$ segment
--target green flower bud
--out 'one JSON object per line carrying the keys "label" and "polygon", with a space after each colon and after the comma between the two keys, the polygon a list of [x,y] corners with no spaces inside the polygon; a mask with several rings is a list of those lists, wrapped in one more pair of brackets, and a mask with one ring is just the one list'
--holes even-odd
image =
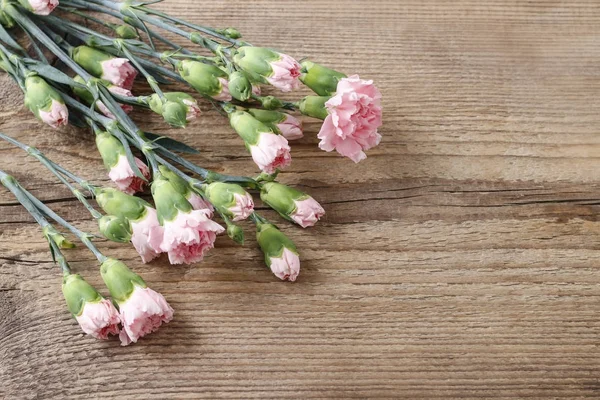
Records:
{"label": "green flower bud", "polygon": [[113,300],[119,303],[125,302],[133,292],[136,285],[146,289],[146,284],[142,278],[133,272],[122,262],[113,258],[109,258],[101,264],[101,275],[106,285]]}
{"label": "green flower bud", "polygon": [[204,188],[206,197],[211,204],[222,214],[236,221],[244,219],[248,217],[252,213],[254,205],[251,195],[244,190],[240,185],[230,183],[218,182],[213,182]]}
{"label": "green flower bud", "polygon": [[301,63],[302,71],[300,78],[302,82],[320,96],[330,96],[336,93],[338,82],[342,79],[348,77],[344,74],[309,61],[304,61]]}
{"label": "green flower bud", "polygon": [[277,124],[286,120],[286,114],[281,112],[277,111],[258,109],[248,109],[247,112],[254,116],[258,120],[272,127],[272,126]]}
{"label": "green flower bud", "polygon": [[152,207],[149,203],[138,197],[126,194],[116,189],[108,188],[100,188],[96,194],[96,200],[99,206],[108,214],[129,219],[131,221],[136,221],[145,216],[146,211],[146,207]]}
{"label": "green flower bud", "polygon": [[235,224],[231,223],[230,223],[228,224],[227,225],[227,235],[235,242],[242,245],[244,244],[244,234],[243,229],[239,226]]}
{"label": "green flower bud", "polygon": [[260,133],[274,133],[274,131],[268,126],[258,120],[249,113],[242,111],[236,111],[229,114],[230,123],[232,127],[245,142],[247,145],[256,145],[259,139]]}
{"label": "green flower bud", "polygon": [[242,37],[242,35],[237,29],[230,27],[218,31],[220,33],[225,36],[232,39],[238,39]]}
{"label": "green flower bud", "polygon": [[64,101],[59,93],[42,78],[38,76],[30,76],[25,79],[25,86],[24,103],[37,118],[42,120],[45,122],[50,123],[47,115],[52,112],[53,108],[57,107],[56,102],[60,105],[59,107],[67,109],[64,105]]}
{"label": "green flower bud", "polygon": [[266,264],[276,276],[283,280],[294,281],[298,276],[300,269],[300,262],[297,249],[293,242],[274,225],[267,223],[259,223],[257,226],[257,240],[261,249],[264,254]]}
{"label": "green flower bud", "polygon": [[[93,104],[94,98],[91,92],[86,88],[81,87],[77,86],[73,86],[72,90],[73,90],[74,94],[78,96],[82,101],[89,105]],[[87,85],[85,81],[81,76],[77,75],[72,79],[78,83],[85,85]]]}
{"label": "green flower bud", "polygon": [[108,170],[117,165],[120,156],[125,156],[125,150],[123,144],[115,137],[111,133],[105,132],[97,132],[95,137],[96,145],[106,168]]}
{"label": "green flower bud", "polygon": [[1,9],[0,10],[0,24],[4,27],[8,29],[13,28],[15,25],[15,21],[6,13]]}
{"label": "green flower bud", "polygon": [[59,232],[51,225],[48,225],[43,228],[43,233],[47,240],[52,240],[59,248],[64,249],[71,249],[76,247],[76,245],[67,239],[64,235]]}
{"label": "green flower bud", "polygon": [[246,101],[250,99],[252,95],[252,84],[249,79],[245,72],[239,71],[230,74],[228,88],[231,96],[237,100],[242,101]]}
{"label": "green flower bud", "polygon": [[201,94],[212,97],[218,96],[222,93],[224,88],[223,85],[228,76],[225,72],[215,66],[196,61],[185,60],[180,62],[177,68],[181,77],[196,90]]}
{"label": "green flower bud", "polygon": [[177,192],[187,198],[189,196],[191,189],[187,182],[182,178],[165,166],[161,165],[159,169],[163,178],[169,181],[169,182]]}
{"label": "green flower bud", "polygon": [[153,111],[163,117],[167,123],[175,127],[185,127],[189,121],[195,118],[200,112],[196,100],[191,96],[182,92],[169,92],[164,93],[165,103],[158,94],[154,94],[149,97],[148,104]]}
{"label": "green flower bud", "polygon": [[285,216],[291,215],[296,208],[294,201],[298,201],[310,198],[309,195],[294,188],[275,182],[267,182],[262,185],[260,196],[262,201],[281,214]]}
{"label": "green flower bud", "polygon": [[136,29],[131,26],[126,24],[122,24],[122,25],[117,26],[114,30],[116,34],[119,38],[126,39],[135,39],[139,38],[139,36],[136,30]]}
{"label": "green flower bud", "polygon": [[183,194],[178,191],[171,181],[162,174],[155,178],[152,184],[152,193],[155,203],[159,221],[162,225],[164,221],[173,221],[177,216],[179,212],[188,213],[192,210],[192,206]]}
{"label": "green flower bud", "polygon": [[328,112],[324,104],[331,98],[327,96],[307,96],[299,102],[299,108],[300,112],[304,115],[323,120],[328,116]]}
{"label": "green flower bud", "polygon": [[234,62],[241,68],[250,75],[251,79],[263,83],[268,83],[265,77],[270,76],[273,71],[270,62],[279,60],[282,56],[280,54],[268,48],[248,46],[240,47],[233,57]]}
{"label": "green flower bud", "polygon": [[283,107],[284,103],[279,99],[273,96],[263,96],[265,97],[260,97],[259,100],[261,104],[265,109],[270,110],[276,110]]}
{"label": "green flower bud", "polygon": [[132,228],[128,219],[121,216],[106,215],[98,220],[99,228],[102,235],[109,240],[120,243],[126,243],[130,242],[132,235]]}
{"label": "green flower bud", "polygon": [[72,50],[72,56],[73,60],[91,74],[97,77],[101,77],[104,72],[102,66],[102,62],[113,59],[115,57],[94,48],[86,46],[78,46]]}
{"label": "green flower bud", "polygon": [[71,274],[64,277],[62,287],[62,291],[67,304],[67,306],[70,312],[74,317],[79,316],[82,314],[85,304],[89,302],[94,303],[100,302],[103,298],[93,286],[92,286],[79,275],[77,274]]}

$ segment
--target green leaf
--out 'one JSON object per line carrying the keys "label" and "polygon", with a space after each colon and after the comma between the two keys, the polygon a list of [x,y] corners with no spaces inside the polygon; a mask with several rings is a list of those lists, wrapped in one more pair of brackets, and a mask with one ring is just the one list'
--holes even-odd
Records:
{"label": "green leaf", "polygon": [[186,144],[171,138],[162,136],[148,132],[144,132],[145,136],[152,141],[155,141],[156,143],[169,150],[176,151],[183,153],[192,154],[199,154],[199,151],[190,146],[186,145]]}

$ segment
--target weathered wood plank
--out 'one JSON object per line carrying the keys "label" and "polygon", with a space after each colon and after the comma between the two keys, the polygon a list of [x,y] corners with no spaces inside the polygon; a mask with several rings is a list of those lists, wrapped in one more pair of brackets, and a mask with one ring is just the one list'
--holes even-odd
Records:
{"label": "weathered wood plank", "polygon": [[[598,299],[600,295],[600,231],[597,214],[600,209],[600,135],[600,3],[592,0],[558,1],[429,1],[406,0],[348,1],[215,1],[198,3],[167,0],[157,6],[175,14],[210,25],[238,27],[252,43],[273,45],[299,58],[305,56],[377,81],[384,94],[385,119],[383,143],[358,165],[316,149],[319,123],[306,120],[306,137],[293,145],[293,166],[280,179],[303,188],[324,204],[328,214],[314,230],[281,225],[300,247],[304,267],[296,284],[279,283],[265,268],[251,233],[244,249],[221,237],[205,261],[197,266],[169,266],[165,259],[143,266],[130,248],[99,240],[101,249],[126,261],[167,297],[177,312],[174,320],[155,334],[125,349],[117,341],[99,342],[85,337],[67,314],[60,293],[60,278],[36,226],[5,190],[0,195],[0,396],[11,398],[368,398],[599,398],[600,370]],[[22,96],[7,77],[0,75],[0,130],[38,148],[92,182],[108,183],[89,134],[74,129],[55,131],[37,124],[22,106]],[[206,104],[203,118],[185,131],[168,129],[159,119],[135,112],[145,129],[173,136],[202,150],[192,161],[226,173],[254,173],[252,161],[224,120]],[[83,208],[33,160],[6,144],[0,143],[0,167],[26,182],[26,186],[83,229],[94,230]],[[74,268],[95,284],[101,285],[94,258],[81,248],[69,252]]]}

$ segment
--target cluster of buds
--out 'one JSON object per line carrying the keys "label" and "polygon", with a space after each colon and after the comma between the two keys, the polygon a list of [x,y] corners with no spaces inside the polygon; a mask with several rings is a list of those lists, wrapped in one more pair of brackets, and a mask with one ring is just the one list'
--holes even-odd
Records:
{"label": "cluster of buds", "polygon": [[107,339],[109,335],[119,335],[122,346],[137,342],[139,338],[157,330],[164,323],[170,322],[173,317],[173,310],[162,295],[148,287],[143,279],[132,271],[121,261],[109,258],[104,261],[101,266],[101,276],[109,291],[112,301],[103,297],[98,291],[78,274],[69,274],[64,277],[62,289],[69,311],[77,321],[84,332],[98,339]]}
{"label": "cluster of buds", "polygon": [[[366,159],[366,151],[379,144],[382,121],[381,94],[372,81],[345,74],[307,60],[301,62],[281,52],[240,41],[241,33],[233,28],[215,29],[196,25],[148,8],[148,4],[118,3],[111,0],[77,1],[67,0],[56,10],[59,0],[0,1],[0,24],[8,29],[18,26],[35,40],[36,54],[23,57],[20,44],[21,36],[3,29],[0,51],[0,68],[9,74],[23,90],[25,104],[37,118],[56,129],[69,123],[89,126],[94,133],[96,146],[109,177],[117,189],[94,186],[46,159],[37,151],[30,152],[55,174],[89,210],[103,236],[115,242],[132,244],[145,264],[166,253],[171,264],[190,264],[202,261],[215,244],[218,235],[224,232],[237,243],[244,243],[243,219],[255,223],[257,241],[267,265],[280,280],[296,281],[300,270],[300,257],[296,246],[276,225],[257,214],[251,191],[284,219],[305,228],[315,225],[326,211],[308,194],[275,181],[280,171],[292,165],[290,142],[304,137],[301,115],[322,120],[319,147],[329,153],[334,150],[356,162]],[[102,262],[101,273],[112,300],[106,299],[78,274],[65,273],[63,291],[70,311],[86,333],[101,339],[118,333],[123,344],[134,342],[172,319],[173,311],[161,295],[148,288],[143,280],[120,261],[99,256],[86,235],[79,237]],[[174,152],[196,152],[188,146],[175,140],[142,131],[132,119],[134,107],[150,109],[172,127],[183,128],[202,113],[191,92],[195,91],[226,116],[261,172],[257,177],[224,175],[202,168]],[[315,93],[295,101],[286,101],[268,92],[263,96],[262,84],[289,93],[304,85]],[[212,52],[208,58],[163,36],[163,30],[181,37]],[[41,221],[47,240],[62,249],[72,243]],[[132,89],[137,78],[144,78],[152,92],[134,96]],[[38,42],[67,67],[58,71],[38,47]],[[163,91],[164,84],[179,82],[193,90]],[[94,206],[74,185],[90,192],[97,200]],[[154,39],[172,48],[158,54]],[[151,188],[151,201],[135,196]],[[88,20],[91,24],[78,24],[81,18]],[[15,139],[0,136],[16,145]]]}

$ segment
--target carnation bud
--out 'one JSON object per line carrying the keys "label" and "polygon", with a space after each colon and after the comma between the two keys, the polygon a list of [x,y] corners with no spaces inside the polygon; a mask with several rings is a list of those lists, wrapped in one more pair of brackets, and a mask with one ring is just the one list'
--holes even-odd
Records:
{"label": "carnation bud", "polygon": [[254,205],[252,196],[248,193],[240,186],[236,184],[220,182],[213,182],[205,187],[204,191],[207,198],[219,212],[234,221],[244,220],[252,214]]}
{"label": "carnation bud", "polygon": [[53,241],[59,248],[64,249],[71,249],[76,247],[75,244],[68,240],[64,235],[59,232],[51,225],[46,225],[43,229],[43,233],[45,237],[49,240]]}
{"label": "carnation bud", "polygon": [[191,96],[182,92],[168,92],[163,94],[165,101],[158,94],[154,94],[149,97],[148,106],[156,113],[163,116],[166,122],[175,127],[185,127],[188,122],[196,118],[199,114],[200,110],[195,99]]}
{"label": "carnation bud", "polygon": [[24,103],[37,118],[55,128],[68,124],[68,110],[60,93],[51,86],[42,78],[38,76],[30,76],[25,79],[25,86]]}
{"label": "carnation bud", "polygon": [[268,110],[276,110],[283,107],[284,103],[279,99],[273,96],[265,96],[258,99],[263,107]]}
{"label": "carnation bud", "polygon": [[272,175],[277,169],[289,166],[291,162],[290,148],[286,138],[274,132],[272,128],[259,121],[247,112],[241,111],[235,111],[229,114],[230,124],[238,134],[244,141],[248,149],[251,153],[254,161],[262,171]]}
{"label": "carnation bud", "polygon": [[125,218],[134,221],[143,217],[146,211],[146,207],[152,207],[149,203],[138,197],[127,194],[115,189],[109,188],[101,188],[96,191],[96,200],[98,204],[107,214]]}
{"label": "carnation bud", "polygon": [[223,29],[217,32],[231,39],[238,39],[242,37],[242,35],[237,29],[230,27]]}
{"label": "carnation bud", "polygon": [[113,300],[122,303],[126,301],[134,291],[136,285],[145,288],[146,284],[142,278],[133,272],[122,262],[113,258],[109,258],[101,264],[101,275],[108,289]]}
{"label": "carnation bud", "polygon": [[94,76],[108,81],[113,84],[124,88],[130,90],[137,75],[137,71],[130,63],[128,59],[124,58],[118,58],[91,47],[87,46],[78,46],[72,50],[71,58],[89,73]]}
{"label": "carnation bud", "polygon": [[263,83],[269,83],[283,91],[288,92],[299,87],[300,64],[291,57],[267,48],[248,46],[243,46],[238,49],[233,58],[234,62],[243,70],[249,74],[251,79]]}
{"label": "carnation bud", "polygon": [[318,202],[317,202],[309,195],[294,188],[275,182],[267,182],[262,185],[261,190],[261,200],[275,210],[286,219],[294,222],[303,227],[313,226],[325,212]]}
{"label": "carnation bud", "polygon": [[15,25],[15,21],[5,12],[1,9],[0,10],[0,25],[8,29],[13,28]]}
{"label": "carnation bud", "polygon": [[84,332],[98,339],[107,339],[109,334],[119,334],[119,327],[120,319],[117,311],[113,304],[108,300],[103,298],[96,289],[84,280],[80,275],[74,274],[69,274],[63,279],[62,290],[68,308],[70,312],[77,321]]}
{"label": "carnation bud", "polygon": [[120,243],[127,243],[131,241],[132,233],[132,229],[131,224],[128,219],[121,216],[105,215],[98,220],[99,228],[102,235],[109,240]]}
{"label": "carnation bud", "polygon": [[228,88],[231,95],[235,99],[243,102],[249,100],[253,93],[253,89],[252,84],[245,73],[241,71],[237,71],[230,74],[229,79],[229,83]]}
{"label": "carnation bud", "polygon": [[192,211],[192,206],[187,200],[182,192],[182,187],[171,177],[165,175],[162,170],[159,177],[155,178],[152,184],[152,194],[156,207],[159,220],[162,226],[164,221],[173,221],[181,210],[182,213],[188,213]]}
{"label": "carnation bud", "polygon": [[304,61],[301,63],[302,69],[302,73],[299,79],[307,86],[320,96],[330,96],[336,93],[337,87],[339,80],[348,77],[344,74],[325,67],[310,61]]}
{"label": "carnation bud", "polygon": [[26,9],[35,14],[40,15],[49,15],[59,4],[59,0],[19,0],[20,4]]}
{"label": "carnation bud", "polygon": [[119,38],[126,39],[135,39],[139,38],[139,36],[135,28],[134,29],[131,25],[125,24],[121,24],[123,25],[118,25],[114,30],[116,34]]}
{"label": "carnation bud", "polygon": [[82,314],[85,304],[89,302],[94,303],[101,301],[103,298],[96,289],[92,286],[79,275],[77,274],[69,274],[63,279],[62,290],[68,308],[71,314],[76,317]]}
{"label": "carnation bud", "polygon": [[235,224],[231,223],[227,223],[227,235],[235,242],[242,245],[244,244],[244,234],[243,229],[239,226]]}
{"label": "carnation bud", "polygon": [[120,157],[125,156],[125,149],[121,141],[108,132],[103,131],[96,133],[95,142],[104,164],[107,169],[109,170],[117,165]]}
{"label": "carnation bud", "polygon": [[272,128],[275,132],[283,135],[288,140],[295,140],[303,137],[302,126],[302,122],[288,114],[281,112],[269,110],[255,109],[248,109],[248,112],[261,122],[262,122]]}
{"label": "carnation bud", "polygon": [[297,249],[293,242],[274,225],[267,223],[259,223],[257,226],[257,240],[261,249],[264,254],[266,264],[276,276],[283,280],[295,281],[300,271],[300,262]]}
{"label": "carnation bud", "polygon": [[331,97],[325,96],[305,96],[299,103],[299,108],[300,112],[304,115],[323,120],[327,117],[328,113],[325,104]]}
{"label": "carnation bud", "polygon": [[165,166],[160,165],[159,169],[161,173],[161,177],[169,182],[174,190],[185,198],[191,204],[194,209],[210,209],[210,216],[212,216],[212,206],[204,201],[195,191],[189,183]]}
{"label": "carnation bud", "polygon": [[196,61],[184,60],[179,63],[177,68],[181,77],[196,90],[203,95],[209,96],[217,100],[226,101],[231,100],[228,87],[228,74],[215,66]]}

